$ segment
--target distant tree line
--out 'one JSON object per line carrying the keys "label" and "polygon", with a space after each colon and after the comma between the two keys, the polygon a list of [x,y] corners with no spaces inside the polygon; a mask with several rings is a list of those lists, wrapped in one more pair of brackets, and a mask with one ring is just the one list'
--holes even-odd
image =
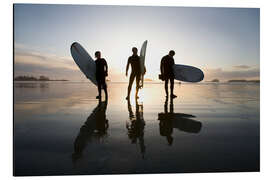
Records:
{"label": "distant tree line", "polygon": [[49,77],[47,77],[42,75],[40,76],[38,77],[40,78],[37,78],[33,76],[17,76],[13,79],[16,81],[68,81],[66,80],[50,80]]}
{"label": "distant tree line", "polygon": [[241,79],[243,80],[239,79],[241,80],[230,80],[227,82],[251,82],[258,83],[261,81],[259,80],[249,80]]}
{"label": "distant tree line", "polygon": [[[260,80],[252,80],[238,79],[233,80],[235,79],[231,80],[226,81],[230,83],[233,82],[247,82],[260,83]],[[213,82],[217,83],[220,82],[219,79],[214,79],[211,81],[207,81],[209,82]]]}

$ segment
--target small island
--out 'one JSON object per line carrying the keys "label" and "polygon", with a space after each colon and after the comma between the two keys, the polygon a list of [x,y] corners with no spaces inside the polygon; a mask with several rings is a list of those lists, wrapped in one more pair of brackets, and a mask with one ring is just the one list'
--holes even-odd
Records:
{"label": "small island", "polygon": [[227,81],[230,83],[231,82],[247,82],[260,83],[260,80],[249,80],[241,79],[239,80],[231,80]]}
{"label": "small island", "polygon": [[217,82],[218,84],[219,80],[220,79],[214,79],[210,82]]}
{"label": "small island", "polygon": [[39,76],[39,78],[37,78],[33,76],[16,76],[14,79],[14,81],[69,81],[64,79],[57,80],[53,80],[49,79],[50,78],[45,76],[41,75],[43,76]]}

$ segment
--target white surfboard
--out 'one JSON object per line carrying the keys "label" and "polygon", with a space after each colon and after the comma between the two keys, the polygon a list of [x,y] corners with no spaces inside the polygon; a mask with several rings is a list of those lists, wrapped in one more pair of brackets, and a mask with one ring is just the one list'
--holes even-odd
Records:
{"label": "white surfboard", "polygon": [[203,80],[204,78],[204,73],[198,68],[192,66],[184,65],[175,64],[173,67],[175,78],[177,80],[188,82],[199,82]]}
{"label": "white surfboard", "polygon": [[79,43],[75,42],[71,45],[71,54],[75,62],[78,66],[80,69],[89,80],[96,85],[97,85],[96,76],[96,66],[95,62],[92,58],[87,52]]}
{"label": "white surfboard", "polygon": [[146,50],[147,44],[147,40],[145,40],[141,48],[140,53],[140,69],[141,73],[139,87],[142,88],[144,83],[144,76],[145,62]]}

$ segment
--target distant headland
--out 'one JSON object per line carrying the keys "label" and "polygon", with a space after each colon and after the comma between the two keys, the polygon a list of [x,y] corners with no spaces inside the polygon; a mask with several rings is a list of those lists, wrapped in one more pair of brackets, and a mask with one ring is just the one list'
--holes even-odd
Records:
{"label": "distant headland", "polygon": [[69,81],[64,79],[60,79],[58,80],[59,79],[53,80],[49,79],[49,77],[43,76],[39,76],[39,78],[32,76],[16,76],[14,79],[14,81]]}
{"label": "distant headland", "polygon": [[219,79],[214,79],[210,82],[219,82]]}
{"label": "distant headland", "polygon": [[230,80],[227,82],[247,82],[260,83],[260,80],[247,80],[241,79],[243,80],[239,79],[241,80]]}
{"label": "distant headland", "polygon": [[[260,83],[260,80],[252,80],[238,79],[234,79],[226,81],[229,83],[239,82],[243,82],[250,83],[248,82],[255,83]],[[210,81],[205,81],[208,82],[218,83],[221,81],[218,79],[214,79]]]}

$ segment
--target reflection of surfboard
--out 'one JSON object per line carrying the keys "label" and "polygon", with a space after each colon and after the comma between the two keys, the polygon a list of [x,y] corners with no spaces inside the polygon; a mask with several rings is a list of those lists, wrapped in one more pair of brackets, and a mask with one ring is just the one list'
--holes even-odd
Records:
{"label": "reflection of surfboard", "polygon": [[196,133],[200,132],[202,125],[202,123],[201,122],[186,118],[177,118],[177,116],[173,119],[172,123],[174,128],[177,128],[178,130],[190,133]]}
{"label": "reflection of surfboard", "polygon": [[199,69],[195,67],[185,65],[181,65],[175,64],[173,67],[175,78],[177,80],[189,82],[199,82],[203,80],[204,78],[204,73]]}
{"label": "reflection of surfboard", "polygon": [[178,130],[190,133],[196,133],[200,132],[202,125],[202,123],[201,122],[190,119],[187,118],[191,118],[196,116],[180,113],[159,113],[158,115],[158,119],[161,121],[171,121],[172,125],[173,128],[177,128]]}
{"label": "reflection of surfboard", "polygon": [[164,119],[168,118],[166,119],[171,118],[195,118],[196,116],[190,114],[178,113],[159,113],[158,115],[159,119]]}
{"label": "reflection of surfboard", "polygon": [[71,45],[71,54],[74,60],[80,69],[88,79],[96,85],[97,85],[96,76],[96,66],[95,62],[87,52],[79,43],[75,42]]}
{"label": "reflection of surfboard", "polygon": [[144,87],[143,86],[144,80],[144,76],[145,60],[146,50],[147,44],[147,40],[145,41],[144,42],[141,48],[140,55],[140,67],[141,73],[140,88]]}

